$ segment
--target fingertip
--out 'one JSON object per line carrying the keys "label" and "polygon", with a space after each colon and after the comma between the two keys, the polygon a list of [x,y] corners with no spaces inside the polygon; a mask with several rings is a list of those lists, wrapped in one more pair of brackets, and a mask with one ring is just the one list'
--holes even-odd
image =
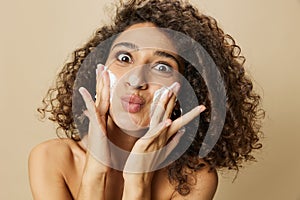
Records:
{"label": "fingertip", "polygon": [[176,84],[174,88],[174,93],[177,95],[179,91],[181,86],[179,82],[176,82]]}
{"label": "fingertip", "polygon": [[104,65],[100,63],[98,64],[97,65],[96,71],[100,71],[98,70],[103,71],[104,69]]}
{"label": "fingertip", "polygon": [[173,90],[174,89],[180,85],[179,82],[175,81],[177,82],[175,82],[170,86],[168,88],[169,90]]}
{"label": "fingertip", "polygon": [[206,111],[206,107],[204,105],[200,105],[199,107],[198,105],[198,111],[199,109],[200,113],[204,111],[205,109]]}
{"label": "fingertip", "polygon": [[169,90],[175,93],[175,95],[177,95],[179,91],[181,86],[179,82],[175,82],[170,86],[168,88]]}
{"label": "fingertip", "polygon": [[81,87],[77,90],[79,91],[81,95],[83,95],[85,88],[83,87]]}
{"label": "fingertip", "polygon": [[85,102],[90,101],[92,98],[88,90],[84,87],[81,87],[78,89],[80,94],[81,94],[82,97]]}
{"label": "fingertip", "polygon": [[103,65],[102,64],[98,64],[96,67],[96,77],[100,76],[99,75],[99,71],[103,71]]}

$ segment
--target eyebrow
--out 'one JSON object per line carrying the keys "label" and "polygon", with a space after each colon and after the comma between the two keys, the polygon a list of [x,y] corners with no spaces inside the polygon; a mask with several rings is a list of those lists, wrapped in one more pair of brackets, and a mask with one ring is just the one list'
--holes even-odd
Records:
{"label": "eyebrow", "polygon": [[180,65],[178,59],[173,55],[168,53],[164,51],[157,51],[159,50],[155,51],[154,55],[163,57],[172,59],[173,60],[177,63],[179,69]]}
{"label": "eyebrow", "polygon": [[[169,58],[175,61],[178,66],[179,69],[180,67],[180,63],[178,59],[173,55],[164,51],[156,50],[158,51],[155,51],[154,55],[163,57],[168,58]],[[112,50],[117,47],[121,46],[134,50],[138,51],[140,48],[136,44],[128,42],[121,42],[116,44],[110,49]]]}
{"label": "eyebrow", "polygon": [[136,44],[128,42],[121,42],[116,44],[110,49],[112,50],[117,47],[121,46],[134,50],[139,50],[139,48]]}

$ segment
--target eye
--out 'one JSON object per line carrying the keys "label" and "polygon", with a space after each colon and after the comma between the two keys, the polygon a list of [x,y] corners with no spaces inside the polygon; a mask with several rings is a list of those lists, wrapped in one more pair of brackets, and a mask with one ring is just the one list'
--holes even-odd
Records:
{"label": "eye", "polygon": [[166,73],[171,73],[173,70],[173,68],[166,64],[160,63],[154,66],[154,68],[155,70]]}
{"label": "eye", "polygon": [[126,53],[120,53],[117,55],[117,59],[122,62],[131,63],[132,63],[132,59],[131,56]]}

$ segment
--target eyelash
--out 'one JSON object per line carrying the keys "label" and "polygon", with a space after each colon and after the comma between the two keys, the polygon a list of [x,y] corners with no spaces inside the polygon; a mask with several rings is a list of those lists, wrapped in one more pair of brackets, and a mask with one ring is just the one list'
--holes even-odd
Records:
{"label": "eyelash", "polygon": [[[125,51],[119,51],[121,52],[117,52],[115,56],[118,61],[124,63],[131,63],[129,64],[133,63],[133,60],[131,54]],[[151,68],[156,68],[157,66],[162,65],[166,66],[168,68],[167,71],[162,71],[158,69],[156,69],[157,71],[165,73],[171,73],[173,72],[173,68],[170,64],[163,62],[157,62],[159,63],[155,63],[155,65]],[[131,61],[122,61],[121,55],[123,58],[123,56],[127,56],[130,60]]]}
{"label": "eyelash", "polygon": [[[154,65],[156,66],[152,67],[155,68],[160,65],[164,65],[163,66],[167,67],[167,71],[163,71],[161,72],[167,73],[171,73],[173,71],[173,67],[171,67],[168,63],[160,62]],[[157,69],[155,70],[162,71],[158,69]]]}
{"label": "eyelash", "polygon": [[[134,62],[132,60],[133,60],[131,55],[129,53],[121,51],[122,52],[117,52],[116,55],[116,59],[121,62],[130,63]],[[130,60],[131,61],[123,61],[120,56],[127,56]]]}

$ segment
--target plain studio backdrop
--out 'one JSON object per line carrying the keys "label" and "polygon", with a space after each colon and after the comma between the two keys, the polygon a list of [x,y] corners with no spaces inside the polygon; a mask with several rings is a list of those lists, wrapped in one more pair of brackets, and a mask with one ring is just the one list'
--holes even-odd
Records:
{"label": "plain studio backdrop", "polygon": [[[205,13],[216,18],[225,32],[231,34],[241,48],[247,59],[245,66],[255,80],[255,88],[263,95],[263,104],[266,111],[266,118],[264,122],[265,139],[263,141],[264,146],[263,150],[257,153],[258,162],[249,164],[241,170],[236,180],[232,183],[235,173],[220,173],[220,180],[215,200],[300,200],[300,138],[299,131],[300,93],[299,69],[300,45],[300,0],[251,0],[246,1],[234,0],[219,1],[215,0],[194,0],[195,4]],[[0,67],[0,89],[1,93],[0,114],[1,119],[0,174],[0,199],[6,200],[21,199],[32,199],[29,186],[27,161],[30,150],[37,144],[47,139],[56,137],[54,125],[50,122],[39,122],[36,108],[41,105],[41,100],[47,89],[53,82],[56,74],[74,49],[81,46],[99,26],[109,20],[112,9],[112,1],[94,0],[53,0],[49,1],[31,0],[13,0],[7,1],[1,0],[0,13]]]}

